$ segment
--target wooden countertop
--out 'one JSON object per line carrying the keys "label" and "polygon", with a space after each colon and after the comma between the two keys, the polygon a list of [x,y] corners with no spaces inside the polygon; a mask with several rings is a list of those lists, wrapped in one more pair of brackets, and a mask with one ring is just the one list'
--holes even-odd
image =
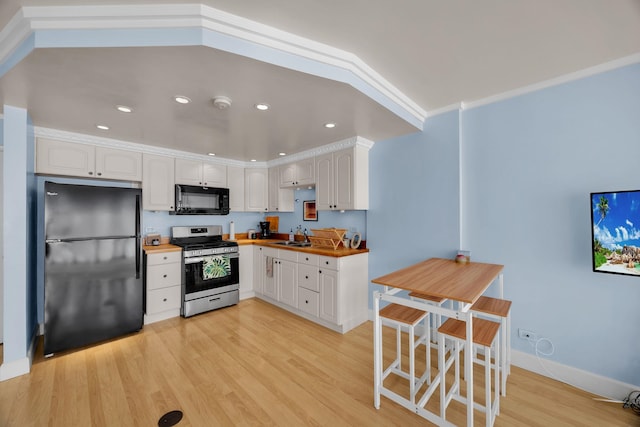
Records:
{"label": "wooden countertop", "polygon": [[147,254],[158,253],[169,252],[180,251],[183,249],[179,246],[173,245],[168,243],[166,244],[161,244],[156,246],[148,245],[143,245],[143,249]]}
{"label": "wooden countertop", "polygon": [[293,247],[278,245],[275,243],[284,241],[280,239],[237,239],[236,242],[240,245],[256,245],[276,248],[277,249],[291,250],[306,253],[310,253],[324,256],[341,257],[355,255],[369,252],[369,249],[355,249],[340,247],[335,250],[328,248],[316,247],[312,246],[306,247]]}
{"label": "wooden countertop", "polygon": [[465,263],[458,263],[453,260],[432,258],[374,279],[372,283],[416,292],[438,297],[469,303],[475,302],[503,270],[503,265],[473,262]]}

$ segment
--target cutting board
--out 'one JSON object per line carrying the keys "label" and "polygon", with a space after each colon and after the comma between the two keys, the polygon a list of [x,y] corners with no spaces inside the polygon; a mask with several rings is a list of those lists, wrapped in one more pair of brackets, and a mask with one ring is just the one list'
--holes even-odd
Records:
{"label": "cutting board", "polygon": [[279,217],[277,216],[266,216],[264,221],[268,221],[270,224],[269,228],[271,232],[278,233],[279,225]]}

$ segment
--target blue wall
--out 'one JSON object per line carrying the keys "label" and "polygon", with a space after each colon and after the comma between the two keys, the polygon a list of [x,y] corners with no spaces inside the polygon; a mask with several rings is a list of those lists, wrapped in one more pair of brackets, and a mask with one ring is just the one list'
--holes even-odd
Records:
{"label": "blue wall", "polygon": [[514,302],[512,317],[512,348],[535,355],[530,343],[517,338],[517,328],[526,328],[550,340],[555,348],[551,360],[631,384],[640,385],[640,278],[591,272],[590,192],[610,190],[640,189],[639,165],[640,133],[640,63],[609,72],[462,112],[462,162],[463,239],[474,260],[505,264],[505,295]]}
{"label": "blue wall", "polygon": [[[457,111],[432,117],[426,121],[424,131],[403,137],[376,143],[370,151],[370,208],[367,214],[368,246],[371,250],[369,258],[369,280],[392,271],[431,257],[453,258],[459,248],[459,216],[460,212],[459,191],[459,140],[458,136],[459,120]],[[370,297],[369,306],[373,305]]]}

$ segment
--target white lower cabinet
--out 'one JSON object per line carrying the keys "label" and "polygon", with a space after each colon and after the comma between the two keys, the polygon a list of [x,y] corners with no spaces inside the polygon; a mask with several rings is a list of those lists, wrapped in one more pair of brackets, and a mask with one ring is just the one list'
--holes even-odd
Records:
{"label": "white lower cabinet", "polygon": [[147,324],[173,317],[179,316],[181,304],[181,251],[173,251],[171,252],[163,252],[151,253],[146,255],[146,272],[145,276],[146,304],[144,323]]}
{"label": "white lower cabinet", "polygon": [[270,253],[273,261],[272,276],[266,275],[267,265],[262,274],[264,289],[262,294],[256,294],[261,298],[308,319],[341,333],[345,333],[368,320],[368,252],[344,257],[331,257],[284,249],[262,248],[263,252]]}

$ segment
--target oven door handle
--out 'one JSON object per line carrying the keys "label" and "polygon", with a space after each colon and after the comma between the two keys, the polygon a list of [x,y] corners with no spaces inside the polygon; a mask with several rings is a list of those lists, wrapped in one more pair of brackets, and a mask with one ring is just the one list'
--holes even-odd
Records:
{"label": "oven door handle", "polygon": [[[185,257],[184,259],[184,263],[187,264],[193,264],[198,263],[204,261],[204,259],[210,257],[208,256],[199,256],[197,257]],[[228,254],[223,254],[209,255],[212,256],[228,256],[230,259],[239,258],[239,254],[237,253],[226,253]]]}

